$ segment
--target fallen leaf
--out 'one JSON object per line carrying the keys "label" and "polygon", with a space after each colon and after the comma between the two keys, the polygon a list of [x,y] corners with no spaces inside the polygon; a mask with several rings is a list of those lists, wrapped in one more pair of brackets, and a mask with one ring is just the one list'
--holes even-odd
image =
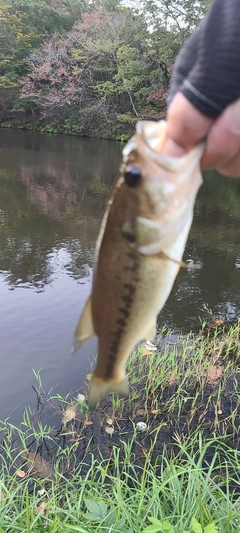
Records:
{"label": "fallen leaf", "polygon": [[[54,471],[50,463],[43,458],[39,453],[31,452],[22,452],[22,456],[26,463],[28,468],[28,474],[34,474],[42,478],[55,479],[55,476]],[[17,472],[21,472],[23,471],[19,471]],[[25,476],[21,476],[19,477],[23,477]]]}
{"label": "fallen leaf", "polygon": [[83,402],[85,399],[85,395],[84,395],[80,393],[77,395],[77,398],[78,400]]}
{"label": "fallen leaf", "polygon": [[158,410],[154,409],[150,412],[153,414],[157,414],[158,412]]}
{"label": "fallen leaf", "polygon": [[145,415],[146,413],[145,409],[139,409],[136,414],[139,415]]}
{"label": "fallen leaf", "polygon": [[77,410],[77,406],[75,405],[69,405],[63,415],[62,419],[62,423],[66,423],[74,419],[75,419]]}
{"label": "fallen leaf", "polygon": [[171,386],[175,384],[177,380],[176,377],[176,375],[174,374],[170,374],[169,378],[168,379],[168,385]]}
{"label": "fallen leaf", "polygon": [[144,347],[151,352],[157,351],[157,346],[150,341],[146,341]]}
{"label": "fallen leaf", "polygon": [[106,426],[105,429],[106,432],[111,435],[112,433],[113,435],[114,429],[114,428],[109,426]]}
{"label": "fallen leaf", "polygon": [[224,320],[221,318],[216,318],[216,319],[212,321],[209,325],[209,328],[215,328],[219,326],[224,324]]}
{"label": "fallen leaf", "polygon": [[47,503],[47,502],[42,501],[38,506],[38,507],[40,514],[44,515],[46,511]]}
{"label": "fallen leaf", "polygon": [[216,408],[217,414],[222,414],[222,412],[223,412],[221,407],[221,403],[218,401],[216,404]]}
{"label": "fallen leaf", "polygon": [[86,426],[89,426],[93,424],[93,422],[89,420],[88,419],[85,423]]}
{"label": "fallen leaf", "polygon": [[39,490],[38,489],[38,494],[41,496],[45,494],[46,492],[47,491],[43,488]]}
{"label": "fallen leaf", "polygon": [[110,425],[113,425],[113,421],[114,422],[112,418],[106,418],[106,423]]}
{"label": "fallen leaf", "polygon": [[207,370],[207,377],[209,381],[214,381],[218,379],[222,376],[224,371],[224,367],[222,366],[211,365]]}
{"label": "fallen leaf", "polygon": [[78,442],[79,440],[79,438],[71,438],[70,437],[69,442]]}
{"label": "fallen leaf", "polygon": [[136,427],[136,429],[140,432],[145,432],[147,429],[147,424],[144,422],[137,422]]}
{"label": "fallen leaf", "polygon": [[23,478],[27,475],[26,474],[23,470],[18,470],[17,472],[17,476],[21,478]]}
{"label": "fallen leaf", "polygon": [[142,354],[143,356],[148,355],[152,353],[150,350],[144,349],[143,353]]}

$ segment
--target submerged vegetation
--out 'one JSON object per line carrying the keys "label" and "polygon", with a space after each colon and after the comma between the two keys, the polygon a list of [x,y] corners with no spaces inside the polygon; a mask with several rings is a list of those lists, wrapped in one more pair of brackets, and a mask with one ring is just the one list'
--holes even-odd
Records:
{"label": "submerged vegetation", "polygon": [[17,127],[21,129],[38,130],[51,133],[67,133],[85,136],[126,140],[133,131],[137,119],[158,119],[164,116],[167,92],[173,63],[180,47],[199,22],[207,10],[210,0],[193,1],[189,0],[141,0],[137,3],[118,0],[64,0],[0,0],[0,119],[2,127]]}
{"label": "submerged vegetation", "polygon": [[[128,400],[121,400],[114,396],[99,407],[95,413],[89,414],[84,392],[64,398],[53,392],[44,393],[40,373],[35,374],[37,381],[37,407],[35,411],[26,410],[20,428],[14,427],[9,419],[1,423],[1,443],[2,471],[0,491],[0,531],[5,533],[17,531],[32,532],[95,532],[129,533],[138,531],[144,533],[234,533],[240,531],[239,408],[239,322],[228,326],[220,318],[205,325],[198,335],[173,336],[171,331],[163,331],[157,340],[158,352],[150,352],[141,345],[131,356],[127,368],[131,383],[131,394]],[[54,423],[49,426],[49,417]]]}

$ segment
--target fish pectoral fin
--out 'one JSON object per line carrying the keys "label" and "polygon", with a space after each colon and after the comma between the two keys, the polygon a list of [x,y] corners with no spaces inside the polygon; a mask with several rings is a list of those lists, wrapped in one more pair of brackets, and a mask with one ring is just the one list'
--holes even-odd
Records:
{"label": "fish pectoral fin", "polygon": [[121,397],[126,398],[129,394],[129,385],[127,380],[125,377],[122,381],[118,382],[114,380],[110,380],[106,381],[93,375],[93,377],[90,383],[90,388],[88,398],[88,404],[90,411],[93,411],[105,396],[109,393],[117,393]]}
{"label": "fish pectoral fin", "polygon": [[156,321],[154,321],[154,322],[147,332],[144,336],[145,340],[148,341],[146,340],[150,341],[155,337],[156,333]]}
{"label": "fish pectoral fin", "polygon": [[190,264],[183,261],[172,258],[167,255],[163,250],[163,236],[161,232],[161,226],[158,222],[142,217],[137,217],[134,224],[132,225],[128,222],[125,223],[122,229],[123,235],[128,239],[130,244],[136,248],[138,252],[144,255],[151,255],[158,256],[159,258],[171,261],[175,263],[181,267],[187,269],[197,270],[201,269],[201,265],[197,264]]}
{"label": "fish pectoral fin", "polygon": [[182,261],[179,261],[175,259],[170,257],[164,252],[159,252],[161,253],[155,255],[159,255],[162,259],[164,259],[168,260],[177,264],[182,268],[196,270],[198,270],[202,268],[202,265],[198,264],[190,264],[181,260]]}
{"label": "fish pectoral fin", "polygon": [[82,313],[79,320],[77,327],[75,331],[72,352],[73,353],[80,348],[83,343],[87,341],[95,335],[92,318],[91,301],[91,294],[86,303]]}

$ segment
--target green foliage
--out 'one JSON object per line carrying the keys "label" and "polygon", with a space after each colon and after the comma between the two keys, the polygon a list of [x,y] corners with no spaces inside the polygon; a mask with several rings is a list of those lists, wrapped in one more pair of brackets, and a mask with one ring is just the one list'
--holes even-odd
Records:
{"label": "green foliage", "polygon": [[72,25],[70,17],[66,12],[59,10],[60,4],[55,8],[43,0],[8,0],[5,2],[4,0],[0,0],[0,6],[7,6],[9,17],[21,18],[24,30],[31,28],[34,36],[39,40],[39,45],[43,37],[56,31],[65,30],[69,31]]}
{"label": "green foliage", "polygon": [[57,128],[54,124],[48,123],[50,124],[46,124],[43,126],[42,127],[40,131],[45,132],[43,133],[48,133],[57,134],[58,132],[58,126]]}
{"label": "green foliage", "polygon": [[[145,528],[141,533],[178,533],[174,527],[173,527],[169,521],[162,521],[157,519],[153,517],[149,517],[149,521],[151,522],[151,525]],[[183,533],[218,533],[218,530],[213,522],[204,527],[202,527],[200,523],[193,517],[191,521],[191,530],[183,530]]]}
{"label": "green foliage", "polygon": [[115,531],[118,530],[123,532],[127,529],[123,529],[125,525],[125,520],[124,518],[117,520],[118,512],[117,508],[112,507],[109,513],[109,506],[103,500],[99,500],[98,502],[88,499],[83,500],[88,511],[84,515],[85,519],[89,522],[97,522],[101,523],[101,526],[107,528],[112,528],[113,524]]}
{"label": "green foliage", "polygon": [[116,116],[117,120],[121,123],[125,124],[134,125],[136,122],[136,118],[134,117],[129,113],[122,114],[118,113]]}
{"label": "green foliage", "polygon": [[81,133],[81,132],[83,129],[83,124],[81,124],[81,123],[78,110],[73,110],[70,114],[68,118],[65,120],[63,125],[66,132],[74,134],[75,133]]}
{"label": "green foliage", "polygon": [[180,46],[202,17],[209,4],[208,0],[202,2],[186,0],[140,0],[137,9],[135,4],[125,7],[120,0],[96,0],[90,4],[87,0],[0,0],[0,119],[6,123],[11,117],[18,123],[21,119],[24,125],[31,121],[34,128],[54,132],[61,130],[70,133],[109,138],[126,139],[130,134],[130,120],[125,120],[120,117],[128,116],[134,119],[144,118],[159,119],[164,115],[166,98],[171,68]]}
{"label": "green foliage", "polygon": [[147,527],[143,530],[143,533],[162,533],[166,532],[170,533],[174,533],[174,529],[168,521],[161,521],[156,518],[152,517],[149,517],[149,521],[153,524]]}

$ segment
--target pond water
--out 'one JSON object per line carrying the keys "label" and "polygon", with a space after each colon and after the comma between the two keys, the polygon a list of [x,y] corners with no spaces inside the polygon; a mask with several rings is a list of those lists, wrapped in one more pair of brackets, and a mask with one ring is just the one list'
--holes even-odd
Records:
{"label": "pond water", "polygon": [[[41,370],[43,386],[46,392],[53,388],[55,392],[64,395],[71,391],[81,390],[87,373],[91,371],[91,362],[96,352],[96,340],[91,341],[72,357],[70,353],[73,335],[79,315],[90,292],[94,247],[104,209],[120,163],[122,147],[120,143],[62,136],[49,136],[36,133],[0,130],[0,308],[1,312],[0,329],[0,419],[10,416],[13,421],[18,419],[26,405],[31,404],[34,394],[31,385],[36,383],[33,371]],[[184,257],[203,264],[201,271],[181,270],[176,281],[170,297],[158,319],[159,327],[165,325],[177,331],[198,331],[201,319],[207,316],[204,304],[215,313],[231,318],[238,317],[240,309],[240,180],[225,178],[214,173],[208,173],[198,196],[193,224]]]}

